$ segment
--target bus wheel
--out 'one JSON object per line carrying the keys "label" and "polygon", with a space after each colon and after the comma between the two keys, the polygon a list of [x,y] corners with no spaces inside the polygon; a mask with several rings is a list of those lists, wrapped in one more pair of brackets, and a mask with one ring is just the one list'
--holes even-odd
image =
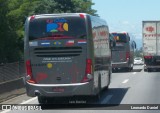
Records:
{"label": "bus wheel", "polygon": [[106,87],[105,86],[105,90],[108,90],[109,88],[109,87],[111,80],[110,79],[111,75],[111,71],[109,71],[108,76],[108,83]]}
{"label": "bus wheel", "polygon": [[95,99],[98,100],[100,100],[101,96],[101,76],[99,74],[98,81],[98,90],[99,90],[97,94],[96,96],[95,94]]}
{"label": "bus wheel", "polygon": [[47,98],[40,96],[38,96],[38,102],[41,104],[46,104],[47,102]]}
{"label": "bus wheel", "polygon": [[146,70],[149,72],[151,72],[151,69],[149,68]]}
{"label": "bus wheel", "polygon": [[125,71],[130,72],[131,70],[131,68],[130,67],[126,67],[125,70]]}
{"label": "bus wheel", "polygon": [[144,72],[147,72],[147,70],[148,69],[144,68]]}
{"label": "bus wheel", "polygon": [[99,92],[98,94],[94,96],[94,100],[97,101],[99,101],[101,97],[101,93]]}

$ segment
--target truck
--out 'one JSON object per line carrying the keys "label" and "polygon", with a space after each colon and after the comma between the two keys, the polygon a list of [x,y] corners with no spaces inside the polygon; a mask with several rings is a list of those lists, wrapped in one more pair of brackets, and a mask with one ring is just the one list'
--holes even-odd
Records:
{"label": "truck", "polygon": [[154,69],[159,69],[160,67],[160,21],[142,21],[142,38],[143,48],[144,64],[144,71],[148,71],[149,72],[153,70]]}

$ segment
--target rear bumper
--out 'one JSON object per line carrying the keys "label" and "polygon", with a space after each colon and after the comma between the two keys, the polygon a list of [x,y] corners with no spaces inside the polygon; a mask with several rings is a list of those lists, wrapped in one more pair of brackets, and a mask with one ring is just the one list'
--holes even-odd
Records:
{"label": "rear bumper", "polygon": [[[93,86],[93,81],[89,82],[82,83],[66,84],[32,84],[27,82],[26,85],[27,95],[31,97],[37,96],[54,97],[63,97],[67,96],[82,95],[94,95]],[[36,95],[37,92],[40,95]]]}
{"label": "rear bumper", "polygon": [[141,62],[138,62],[134,63],[134,65],[143,65],[145,63]]}
{"label": "rear bumper", "polygon": [[120,68],[129,67],[129,66],[128,62],[115,62],[117,63],[112,63],[112,68]]}
{"label": "rear bumper", "polygon": [[146,59],[145,57],[144,62],[145,60],[144,65],[144,69],[148,69],[148,68],[152,69],[150,68],[155,69],[160,68],[160,57],[158,56],[152,56],[154,57],[150,59]]}
{"label": "rear bumper", "polygon": [[160,70],[160,65],[144,65],[144,69],[149,69],[147,68],[154,69],[158,69],[159,68]]}

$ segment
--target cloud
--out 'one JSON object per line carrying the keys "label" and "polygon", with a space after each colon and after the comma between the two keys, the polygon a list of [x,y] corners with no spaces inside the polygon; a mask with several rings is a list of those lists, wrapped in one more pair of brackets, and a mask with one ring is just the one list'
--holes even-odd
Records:
{"label": "cloud", "polygon": [[140,22],[132,23],[134,22],[126,21],[121,21],[117,22],[111,23],[110,22],[109,27],[110,32],[120,32],[124,31],[128,32],[134,37],[137,44],[137,48],[143,47],[142,46],[142,23]]}
{"label": "cloud", "polygon": [[129,23],[129,21],[122,21],[121,24],[128,25]]}
{"label": "cloud", "polygon": [[139,23],[135,23],[128,21],[118,21],[120,22],[110,23],[109,26],[110,32],[120,32],[124,31],[128,32],[132,34],[134,34],[135,38],[142,38],[142,25],[139,21]]}

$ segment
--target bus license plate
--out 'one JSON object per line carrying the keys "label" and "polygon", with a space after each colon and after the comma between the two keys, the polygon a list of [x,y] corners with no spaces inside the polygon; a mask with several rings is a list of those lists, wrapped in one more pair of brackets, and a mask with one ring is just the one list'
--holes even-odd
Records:
{"label": "bus license plate", "polygon": [[58,87],[52,89],[54,90],[52,91],[57,92],[64,92],[64,88]]}

